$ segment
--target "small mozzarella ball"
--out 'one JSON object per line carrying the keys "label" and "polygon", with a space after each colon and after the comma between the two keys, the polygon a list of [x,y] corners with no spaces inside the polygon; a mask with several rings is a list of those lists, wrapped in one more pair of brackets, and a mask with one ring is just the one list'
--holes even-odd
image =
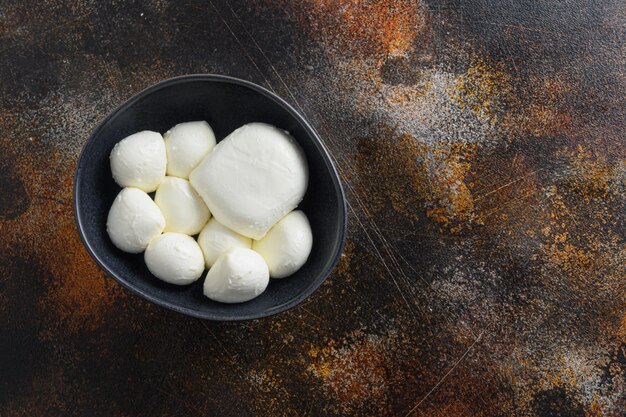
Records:
{"label": "small mozzarella ball", "polygon": [[246,248],[234,247],[222,254],[208,272],[204,284],[204,293],[209,299],[225,303],[238,303],[248,301],[260,295],[266,288],[269,282],[269,273],[267,265],[261,256],[252,250]]}
{"label": "small mozzarella ball", "polygon": [[189,235],[195,235],[199,233],[208,221],[211,215],[206,205],[187,180],[175,177],[166,176],[157,189],[155,196],[155,202],[162,212],[165,218],[166,223],[164,231],[181,233]]}
{"label": "small mozzarella ball", "polygon": [[167,175],[188,179],[190,173],[213,148],[216,144],[215,134],[207,122],[203,121],[195,121],[178,124],[164,134],[165,145],[167,154]]}
{"label": "small mozzarella ball", "polygon": [[201,276],[204,269],[204,261],[201,249],[195,240],[191,237],[183,234],[170,232],[162,234],[151,241],[146,250],[144,257],[147,266],[151,273],[160,279],[166,282],[177,285],[186,285],[195,281]]}
{"label": "small mozzarella ball", "polygon": [[114,245],[125,252],[134,253],[139,253],[145,250],[151,240],[162,233],[165,226],[165,220],[159,208],[145,191],[130,187],[120,191],[114,201],[110,209],[107,220],[107,232]]}
{"label": "small mozzarella ball", "polygon": [[268,265],[271,277],[274,278],[283,278],[292,274],[302,267],[308,258],[312,247],[312,234],[310,224],[305,214],[299,209],[288,214],[275,225],[266,235],[263,239],[253,242],[252,248],[262,256]]}
{"label": "small mozzarella ball", "polygon": [[213,217],[202,230],[198,238],[198,242],[203,252],[207,268],[210,268],[216,261],[219,256],[227,250],[234,247],[251,248],[252,242],[250,238],[243,236],[221,224]]}
{"label": "small mozzarella ball", "polygon": [[165,145],[162,137],[159,133],[150,131],[142,131],[129,136],[117,143],[110,154],[110,162],[113,178],[122,187],[135,187],[147,192],[153,192],[164,178],[166,169],[166,156]]}

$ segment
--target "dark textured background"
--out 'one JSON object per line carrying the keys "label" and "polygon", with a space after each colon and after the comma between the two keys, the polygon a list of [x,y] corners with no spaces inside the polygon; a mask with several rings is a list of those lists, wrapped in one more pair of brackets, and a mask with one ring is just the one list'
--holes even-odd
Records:
{"label": "dark textured background", "polygon": [[[0,1],[0,416],[117,415],[128,416],[193,415],[552,416],[622,416],[626,414],[626,171],[625,110],[626,3],[620,0],[474,0],[399,0],[137,1]],[[72,176],[81,147],[97,122],[132,94],[160,80],[177,75],[200,72],[228,74],[269,87],[302,111],[320,132],[342,175],[349,201],[349,236],[341,263],[324,285],[303,305],[272,318],[244,323],[208,323],[158,308],[139,299],[100,272],[79,242],[72,214]]]}

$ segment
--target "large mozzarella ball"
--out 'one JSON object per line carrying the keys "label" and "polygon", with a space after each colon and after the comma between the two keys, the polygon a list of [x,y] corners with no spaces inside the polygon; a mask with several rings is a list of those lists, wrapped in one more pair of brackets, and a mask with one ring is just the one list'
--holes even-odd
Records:
{"label": "large mozzarella ball", "polygon": [[110,154],[110,162],[113,178],[122,187],[135,187],[147,192],[151,192],[155,190],[165,176],[166,168],[166,154],[164,141],[160,133],[149,131],[142,131],[129,136],[117,143]]}
{"label": "large mozzarella ball", "polygon": [[305,214],[299,209],[288,214],[282,219],[268,232],[264,238],[258,241],[254,241],[252,248],[260,254],[265,260],[269,268],[271,278],[283,278],[292,274],[302,267],[308,258],[312,247],[312,233],[309,221]]}
{"label": "large mozzarella ball", "polygon": [[204,269],[204,261],[201,249],[195,240],[190,236],[178,233],[173,233],[169,232],[161,235],[152,240],[148,246],[144,255],[144,259],[148,268],[153,275],[162,280],[169,283],[179,285],[186,285],[195,281],[201,276]]}
{"label": "large mozzarella ball", "polygon": [[161,234],[165,226],[165,220],[159,208],[145,192],[136,188],[129,187],[120,191],[114,201],[110,209],[107,220],[107,232],[114,245],[125,252],[134,253],[139,253],[145,250],[151,240]]}
{"label": "large mozzarella ball", "polygon": [[167,156],[167,175],[174,176],[187,179],[192,171],[208,153],[212,150],[216,143],[215,135],[208,123],[204,121],[194,121],[179,124],[167,131],[164,135],[165,144]]}
{"label": "large mozzarella ball", "polygon": [[220,223],[213,217],[202,230],[198,237],[198,242],[203,252],[207,268],[210,268],[216,261],[219,256],[227,250],[234,247],[251,248],[252,243],[251,239],[240,234],[228,228]]}
{"label": "large mozzarella ball", "polygon": [[210,212],[203,201],[187,180],[180,178],[166,176],[157,189],[155,196],[155,202],[161,210],[165,218],[166,223],[164,232],[176,232],[190,235],[194,235],[199,233],[210,218]]}
{"label": "large mozzarella ball", "polygon": [[225,303],[238,303],[248,301],[260,295],[266,288],[269,282],[269,272],[266,264],[262,257],[251,249],[236,247],[227,251],[220,256],[207,274],[204,284],[204,293],[209,299]]}
{"label": "large mozzarella ball", "polygon": [[308,182],[308,169],[305,156],[301,148],[288,133],[273,126],[261,123],[250,123],[237,129],[218,144],[190,174],[190,182],[204,200],[215,218],[226,226],[245,236],[255,239],[261,239],[275,223],[297,206],[304,196]]}

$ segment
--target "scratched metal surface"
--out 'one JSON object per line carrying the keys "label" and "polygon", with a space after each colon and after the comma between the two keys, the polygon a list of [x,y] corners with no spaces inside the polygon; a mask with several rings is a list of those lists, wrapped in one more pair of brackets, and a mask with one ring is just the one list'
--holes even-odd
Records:
{"label": "scratched metal surface", "polygon": [[[626,412],[625,98],[626,6],[623,1],[452,0],[148,1],[129,2],[1,0],[0,17],[0,415],[122,415],[126,416],[187,415],[554,416],[623,416]],[[130,294],[100,272],[79,242],[71,209],[73,171],[82,145],[99,120],[134,93],[166,77],[201,72],[226,74],[251,80],[272,89],[303,112],[321,134],[340,171],[349,200],[349,236],[340,265],[323,286],[304,304],[274,318],[242,323],[208,323],[160,309]]]}

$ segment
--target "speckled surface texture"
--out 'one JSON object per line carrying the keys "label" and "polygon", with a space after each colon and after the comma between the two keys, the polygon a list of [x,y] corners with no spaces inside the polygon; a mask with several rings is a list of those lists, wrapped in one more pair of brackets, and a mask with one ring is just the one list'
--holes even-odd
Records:
{"label": "speckled surface texture", "polygon": [[[0,15],[0,416],[308,415],[435,416],[623,416],[626,412],[626,178],[625,101],[626,7],[622,0],[581,1],[281,0],[144,1],[130,2],[1,0]],[[170,76],[201,72],[220,73],[247,79],[272,89],[303,112],[319,132],[337,164],[349,199],[349,234],[340,265],[320,289],[298,308],[268,319],[241,323],[218,323],[189,318],[146,303],[100,272],[79,241],[71,210],[73,173],[82,144],[100,120],[135,92]]]}

